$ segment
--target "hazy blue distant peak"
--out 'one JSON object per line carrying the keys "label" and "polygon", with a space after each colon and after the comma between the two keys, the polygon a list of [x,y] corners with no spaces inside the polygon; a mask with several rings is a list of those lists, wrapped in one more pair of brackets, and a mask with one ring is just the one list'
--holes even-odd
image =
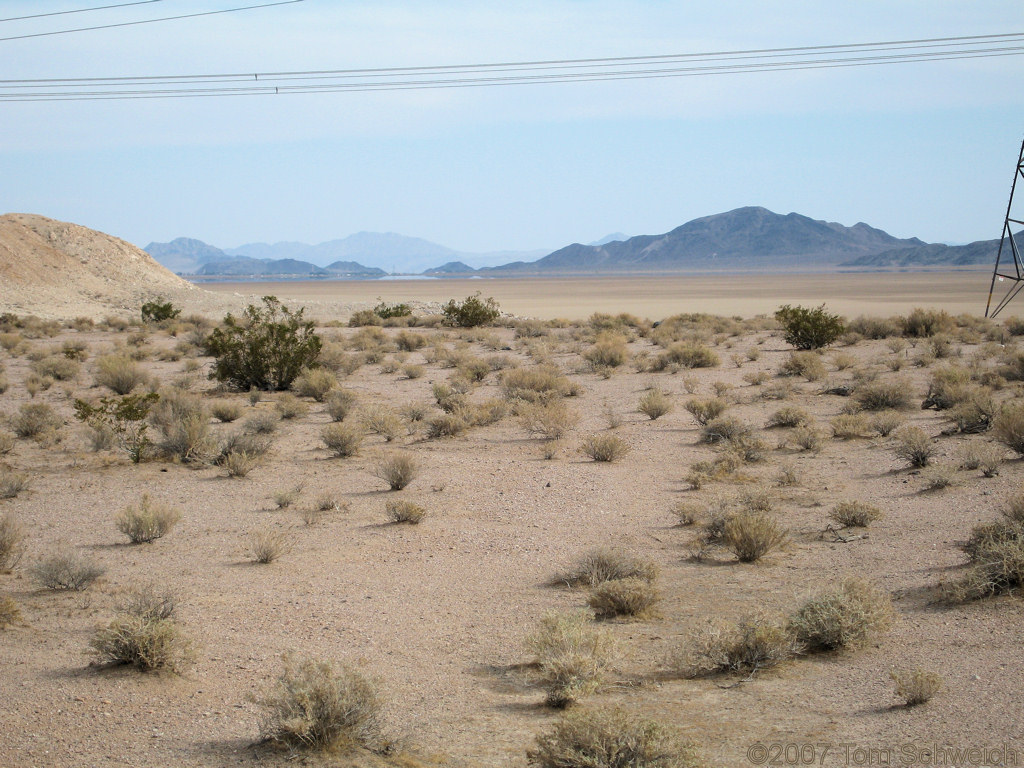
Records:
{"label": "hazy blue distant peak", "polygon": [[630,237],[626,234],[621,232],[614,232],[588,244],[591,246],[600,246],[611,242],[624,241]]}

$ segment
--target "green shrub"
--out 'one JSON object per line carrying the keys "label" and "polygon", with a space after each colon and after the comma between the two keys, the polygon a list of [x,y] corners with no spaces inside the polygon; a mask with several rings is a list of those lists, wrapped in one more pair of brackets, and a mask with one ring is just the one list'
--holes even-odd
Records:
{"label": "green shrub", "polygon": [[74,400],[74,406],[76,417],[97,431],[110,433],[121,448],[126,451],[132,462],[139,463],[143,458],[151,443],[147,435],[149,425],[146,419],[151,409],[160,399],[156,393],[142,394],[129,394],[118,397],[109,397],[101,398],[98,404],[91,404],[79,399]]}
{"label": "green shrub", "polygon": [[241,389],[286,390],[304,369],[315,365],[322,343],[315,332],[313,322],[303,320],[303,309],[293,312],[281,304],[275,296],[264,296],[262,308],[252,304],[247,307],[242,321],[229,314],[225,317],[223,327],[215,329],[205,341],[207,352],[217,359],[211,377]]}
{"label": "green shrub", "polygon": [[826,313],[824,303],[820,307],[809,309],[799,306],[785,305],[775,312],[775,317],[782,327],[785,341],[798,349],[808,350],[821,348],[832,344],[844,331],[844,325],[840,316]]}
{"label": "green shrub", "polygon": [[537,747],[527,752],[528,765],[538,768],[700,768],[702,763],[695,745],[685,740],[672,728],[621,709],[571,712],[548,732],[537,737]]}
{"label": "green shrub", "polygon": [[474,327],[492,323],[501,315],[497,302],[492,298],[480,299],[480,291],[458,304],[453,298],[442,308],[442,312],[448,324],[464,327]]}
{"label": "green shrub", "polygon": [[382,319],[386,319],[398,317],[407,317],[412,315],[412,309],[406,304],[402,303],[388,304],[382,301],[373,308],[373,313]]}
{"label": "green shrub", "polygon": [[375,752],[386,752],[388,744],[384,736],[383,701],[370,681],[354,669],[328,661],[286,656],[284,670],[269,693],[260,702],[264,710],[260,725],[261,738],[266,742],[288,749],[349,752],[362,748]]}
{"label": "green shrub", "polygon": [[181,310],[174,307],[170,301],[166,302],[162,302],[155,300],[143,304],[141,308],[141,317],[144,322],[160,322],[173,319],[179,316]]}

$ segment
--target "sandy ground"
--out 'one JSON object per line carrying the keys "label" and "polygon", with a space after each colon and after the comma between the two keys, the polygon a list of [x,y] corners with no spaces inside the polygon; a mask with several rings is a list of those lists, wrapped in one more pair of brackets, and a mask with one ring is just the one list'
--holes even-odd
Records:
{"label": "sandy ground", "polygon": [[[965,558],[956,546],[976,523],[993,519],[1021,485],[1023,466],[1009,454],[997,478],[961,471],[956,487],[927,492],[921,475],[893,455],[894,438],[826,439],[819,454],[786,446],[787,429],[761,429],[770,414],[786,403],[806,409],[824,432],[849,400],[819,393],[824,383],[787,378],[795,393],[785,402],[761,398],[791,349],[771,330],[707,335],[723,361],[718,367],[675,373],[639,373],[626,365],[607,378],[581,367],[590,334],[564,327],[526,345],[505,328],[472,334],[417,329],[435,342],[482,357],[503,353],[526,365],[549,356],[582,390],[566,402],[580,417],[552,461],[513,416],[447,440],[404,434],[391,443],[372,435],[353,459],[331,459],[318,436],[330,419],[316,402],[302,418],[280,422],[271,455],[245,478],[229,479],[219,467],[152,461],[132,466],[120,452],[92,452],[71,410],[72,397],[98,397],[90,370],[95,354],[125,341],[125,334],[96,330],[36,340],[1,358],[10,387],[0,397],[0,414],[8,418],[27,402],[28,350],[82,339],[91,353],[76,381],[57,383],[34,400],[51,404],[67,422],[56,445],[19,439],[0,464],[30,477],[30,489],[0,504],[0,514],[15,514],[28,532],[22,566],[0,577],[0,592],[16,600],[25,620],[0,632],[0,766],[22,767],[274,765],[287,762],[251,747],[258,734],[259,698],[291,651],[350,662],[374,677],[387,697],[389,722],[421,753],[452,766],[522,767],[533,739],[559,716],[542,705],[543,693],[515,669],[530,659],[522,643],[545,613],[584,607],[587,592],[549,586],[551,576],[588,548],[609,544],[651,558],[660,566],[661,618],[608,624],[619,646],[614,684],[591,698],[595,704],[617,703],[676,725],[700,744],[711,766],[753,766],[747,751],[754,743],[812,745],[815,765],[929,765],[924,761],[857,762],[853,747],[881,750],[943,746],[1023,749],[1021,631],[1024,608],[1017,597],[1001,597],[954,608],[932,604],[928,587],[958,574]],[[893,594],[898,616],[893,629],[863,650],[801,658],[732,688],[737,679],[667,680],[659,674],[665,656],[706,618],[734,619],[756,609],[790,610],[810,591],[852,575],[868,578]],[[110,620],[125,589],[148,580],[173,587],[180,598],[180,622],[195,646],[195,662],[179,676],[92,667],[87,645],[96,627]],[[731,305],[714,304],[717,314],[766,313],[786,301],[857,307],[855,313],[890,315],[923,304],[978,309],[981,277],[912,277],[912,302],[893,276],[785,278]],[[712,307],[707,281],[678,281],[696,298],[677,300],[668,281],[577,282],[574,297],[542,313],[537,282],[416,283],[419,297],[430,301],[481,286],[511,312],[585,317],[595,310],[657,315]],[[771,491],[777,518],[791,530],[792,545],[757,564],[738,564],[724,551],[701,563],[688,558],[694,529],[677,526],[670,509],[681,500],[707,506],[762,486]],[[940,435],[950,424],[943,413],[918,408],[933,368],[913,365],[925,344],[893,353],[883,341],[863,341],[825,354],[828,383],[849,382],[857,372],[904,380],[915,401],[902,417],[936,438],[939,463],[952,463],[964,443],[992,442],[988,435]],[[694,393],[707,398],[718,381],[729,385],[730,412],[753,426],[769,446],[768,459],[694,491],[684,479],[692,462],[715,457],[683,403]],[[364,365],[341,382],[367,405],[432,404],[431,386],[453,373],[418,352],[403,361],[426,365],[425,376],[412,380],[377,363]],[[86,592],[57,593],[37,588],[27,568],[62,541],[90,554],[108,569]],[[181,510],[183,519],[169,535],[149,545],[129,545],[113,524],[114,515],[145,492]],[[891,668],[923,667],[945,676],[945,691],[919,709],[898,707],[888,675]],[[846,498],[878,504],[885,516],[848,544],[823,535],[832,505]],[[246,394],[214,393],[205,371],[185,372],[185,360],[143,363],[162,382],[184,385],[208,398],[232,398],[251,411],[274,411],[271,400],[250,407]],[[373,473],[380,457],[400,447],[416,455],[422,472],[405,491],[391,493]],[[246,553],[248,535],[259,527],[287,531],[295,548],[272,565],[253,565]],[[631,452],[616,463],[594,463],[577,451],[583,436],[608,431],[612,417]],[[1005,350],[969,333],[954,345],[956,363],[994,367]],[[419,526],[387,525],[384,504],[397,496],[413,499],[429,511]],[[654,422],[636,412],[637,401],[652,384],[668,391],[676,410]],[[350,505],[306,527],[299,512],[327,491]],[[807,295],[820,281],[859,280],[857,296]],[[375,282],[364,289],[388,299],[407,297],[404,284]],[[501,394],[493,372],[470,395],[475,403]],[[274,493],[302,484],[300,498],[291,508],[275,509]],[[798,485],[780,488],[774,480],[786,464],[796,470]],[[151,333],[151,352],[172,348],[179,340]],[[767,385],[749,386],[742,375],[760,370],[771,375]],[[632,355],[660,350],[639,337],[628,346]],[[300,290],[357,290],[357,284],[315,284]],[[344,344],[355,331],[333,328],[324,332]],[[996,394],[1001,401],[1019,395],[1012,385]],[[221,437],[238,425],[210,424]],[[906,363],[898,374],[889,370],[895,357]]]}
{"label": "sandy ground", "polygon": [[[880,317],[907,312],[909,307],[921,306],[943,309],[951,313],[984,314],[991,281],[991,269],[950,272],[836,273],[808,274],[746,274],[643,277],[468,279],[230,283],[204,283],[200,286],[209,292],[247,297],[272,294],[309,307],[310,313],[323,317],[335,312],[345,312],[345,307],[368,308],[379,301],[398,302],[413,300],[441,303],[477,292],[494,297],[505,311],[519,316],[584,320],[595,312],[617,313],[626,312],[656,320],[682,312],[702,312],[719,315],[748,317],[773,313],[782,303],[816,306],[826,302],[830,310],[851,317],[863,314]],[[997,284],[996,299],[1001,297],[1004,284]]]}

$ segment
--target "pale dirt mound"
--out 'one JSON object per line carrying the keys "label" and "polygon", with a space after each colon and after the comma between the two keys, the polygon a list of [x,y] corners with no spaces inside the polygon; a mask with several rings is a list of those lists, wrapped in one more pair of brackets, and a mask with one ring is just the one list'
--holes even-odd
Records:
{"label": "pale dirt mound", "polygon": [[189,311],[219,311],[233,304],[227,297],[210,294],[168,271],[143,250],[121,239],[79,225],[53,220],[39,215],[11,213],[0,217],[0,311],[63,319],[81,316],[100,317],[111,314],[137,313],[144,302],[162,297]]}

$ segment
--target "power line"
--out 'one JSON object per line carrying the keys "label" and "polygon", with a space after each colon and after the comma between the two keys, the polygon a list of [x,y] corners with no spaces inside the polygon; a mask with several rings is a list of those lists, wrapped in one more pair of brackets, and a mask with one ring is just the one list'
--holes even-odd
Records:
{"label": "power line", "polygon": [[0,80],[0,101],[34,101],[169,98],[433,89],[669,78],[777,71],[822,69],[1024,55],[1024,33],[1003,34],[863,43],[630,57],[572,59],[456,65],[254,73],[231,73],[93,78]]}
{"label": "power line", "polygon": [[277,2],[273,2],[226,9],[163,17],[159,18],[107,24],[94,26],[18,35],[5,37],[0,37],[0,42],[16,40],[51,36],[81,32],[101,30],[170,21],[216,15],[302,2],[305,0],[278,0]]}
{"label": "power line", "polygon": [[130,2],[72,10],[60,11],[5,18],[0,20],[0,23],[49,17],[66,15],[118,8],[163,2],[166,0],[137,0],[134,2]]}

